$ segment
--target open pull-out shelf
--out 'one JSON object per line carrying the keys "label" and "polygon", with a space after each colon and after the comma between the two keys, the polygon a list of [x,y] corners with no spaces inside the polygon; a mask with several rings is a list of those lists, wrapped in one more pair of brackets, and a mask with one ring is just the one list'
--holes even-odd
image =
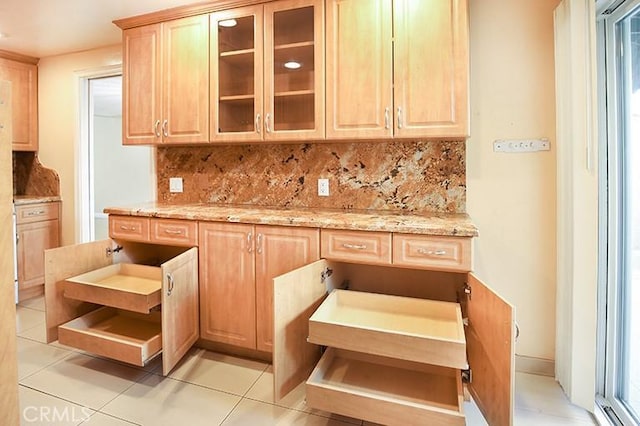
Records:
{"label": "open pull-out shelf", "polygon": [[460,305],[456,303],[344,290],[334,290],[309,319],[309,342],[322,345],[382,356],[459,369],[467,369],[466,345]]}
{"label": "open pull-out shelf", "polygon": [[132,364],[142,366],[149,360],[159,354],[162,349],[162,330],[160,313],[156,312],[146,315],[142,315],[107,307],[103,307],[59,326],[58,331],[58,339],[61,344],[77,348],[100,355]]}
{"label": "open pull-out shelf", "polygon": [[136,264],[121,263],[114,264],[66,279],[64,283],[64,297],[118,308],[141,313],[149,313],[150,309],[160,304],[162,283],[161,268]]}
{"label": "open pull-out shelf", "polygon": [[397,360],[332,348],[328,348],[306,383],[306,396],[308,405],[318,409],[388,425],[426,424],[431,425],[464,425],[462,382],[459,371],[450,368]]}

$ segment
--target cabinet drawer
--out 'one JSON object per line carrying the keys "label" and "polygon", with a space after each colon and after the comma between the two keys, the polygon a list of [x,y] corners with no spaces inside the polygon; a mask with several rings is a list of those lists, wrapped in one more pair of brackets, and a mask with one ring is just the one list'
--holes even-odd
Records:
{"label": "cabinet drawer", "polygon": [[466,344],[460,306],[456,303],[344,290],[334,290],[313,314],[309,320],[309,342],[317,344],[377,355],[459,369],[467,369]]}
{"label": "cabinet drawer", "polygon": [[61,344],[80,349],[100,355],[139,366],[143,366],[150,359],[162,351],[161,320],[158,311],[148,315],[135,314],[108,307],[103,307],[66,323],[58,327],[58,339]]}
{"label": "cabinet drawer", "polygon": [[177,220],[167,219],[153,219],[151,222],[151,242],[159,244],[168,244],[178,246],[197,246],[198,234],[196,221]]}
{"label": "cabinet drawer", "polygon": [[471,270],[471,238],[455,237],[431,237],[418,235],[402,234],[393,234],[393,264],[400,266],[414,267],[438,270],[455,271],[467,272]]}
{"label": "cabinet drawer", "polygon": [[57,219],[59,218],[59,203],[55,202],[51,203],[46,203],[18,206],[16,208],[16,223],[20,224],[43,221]]}
{"label": "cabinet drawer", "polygon": [[161,268],[143,265],[122,263],[110,265],[90,272],[66,279],[63,285],[65,297],[142,313],[148,313],[154,307],[161,303],[161,289],[162,285]]}
{"label": "cabinet drawer", "polygon": [[350,262],[374,264],[391,264],[391,233],[380,232],[328,230],[321,230],[321,231],[321,257],[334,260],[340,260]]}
{"label": "cabinet drawer", "polygon": [[150,240],[149,225],[150,219],[144,217],[122,216],[109,216],[109,234],[111,238],[133,241],[149,242]]}
{"label": "cabinet drawer", "polygon": [[462,385],[459,370],[379,357],[332,348],[328,348],[306,383],[306,403],[312,408],[388,425],[430,424],[445,425],[464,425]]}

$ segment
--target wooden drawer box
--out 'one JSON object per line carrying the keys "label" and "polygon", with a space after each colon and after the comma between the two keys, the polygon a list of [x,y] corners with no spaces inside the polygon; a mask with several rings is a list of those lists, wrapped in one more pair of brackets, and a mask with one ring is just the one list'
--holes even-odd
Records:
{"label": "wooden drawer box", "polygon": [[59,218],[59,202],[53,202],[51,203],[43,203],[26,205],[16,206],[16,223],[20,224],[44,221],[51,220]]}
{"label": "wooden drawer box", "polygon": [[433,237],[420,235],[402,234],[393,234],[393,264],[397,266],[422,268],[426,269],[467,272],[471,270],[472,263],[471,254],[471,247],[472,243],[471,238],[455,237]]}
{"label": "wooden drawer box", "polygon": [[109,237],[116,239],[122,239],[130,241],[149,242],[150,240],[150,219],[145,217],[125,216],[115,216],[109,215]]}
{"label": "wooden drawer box", "polygon": [[149,313],[150,309],[161,303],[161,294],[162,280],[160,267],[134,264],[121,263],[111,265],[66,279],[64,283],[64,293],[65,297],[141,313]]}
{"label": "wooden drawer box", "polygon": [[136,315],[109,307],[102,307],[83,316],[61,325],[58,329],[58,338],[60,343],[69,346],[121,361],[140,366],[144,366],[146,362],[160,353],[162,349],[161,321],[159,311],[152,315]]}
{"label": "wooden drawer box", "polygon": [[151,219],[151,234],[150,239],[152,243],[159,244],[164,244],[178,246],[198,246],[198,231],[197,222],[195,221],[168,219]]}
{"label": "wooden drawer box", "polygon": [[391,264],[391,233],[381,232],[355,231],[329,230],[321,229],[321,257],[327,259],[358,263],[375,264],[381,264],[386,265]]}
{"label": "wooden drawer box", "polygon": [[306,382],[306,400],[310,407],[330,412],[337,412],[348,416],[386,425],[464,425],[462,382],[458,370],[384,358],[329,347]]}
{"label": "wooden drawer box", "polygon": [[309,319],[309,342],[317,344],[377,355],[460,369],[467,369],[466,345],[460,306],[456,303],[344,290],[333,291]]}

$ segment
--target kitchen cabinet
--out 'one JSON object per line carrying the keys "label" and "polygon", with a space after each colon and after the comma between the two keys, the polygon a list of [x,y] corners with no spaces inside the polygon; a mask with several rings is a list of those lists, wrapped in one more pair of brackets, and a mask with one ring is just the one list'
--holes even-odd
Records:
{"label": "kitchen cabinet", "polygon": [[210,138],[212,142],[237,142],[317,139],[324,138],[324,6],[321,0],[283,0],[259,5],[222,11],[211,14],[211,66],[211,131]]}
{"label": "kitchen cabinet", "polygon": [[11,139],[13,151],[38,151],[38,82],[37,59],[24,57],[24,61],[13,60],[0,57],[0,80],[6,80],[12,83],[12,134]]}
{"label": "kitchen cabinet", "polygon": [[[309,407],[384,424],[464,424],[462,373],[471,378],[468,389],[489,424],[513,424],[514,361],[514,309],[471,273],[454,273],[373,265],[342,263],[323,259],[275,278],[274,291],[275,331],[273,356],[275,400],[279,400],[299,384],[306,381],[306,400]],[[321,346],[329,347],[322,356]]]}
{"label": "kitchen cabinet", "polygon": [[468,75],[469,71],[468,46],[468,13],[466,0],[385,0],[372,2],[367,0],[328,0],[327,5],[327,46],[326,69],[327,93],[326,135],[328,139],[404,138],[423,137],[465,139],[468,135]]}
{"label": "kitchen cabinet", "polygon": [[45,250],[59,246],[60,224],[59,225],[60,207],[59,201],[16,206],[16,238],[19,300],[24,300],[42,294],[45,275],[44,254]]}
{"label": "kitchen cabinet", "polygon": [[209,21],[206,15],[173,20],[161,23],[123,30],[123,144],[187,144],[208,142],[209,126]]}
{"label": "kitchen cabinet", "polygon": [[201,338],[208,340],[267,352],[271,351],[273,315],[272,304],[272,280],[275,276],[313,261],[319,259],[319,238],[317,229],[225,223],[207,223],[199,222],[201,302]]}
{"label": "kitchen cabinet", "polygon": [[163,374],[168,374],[199,337],[198,292],[198,248],[175,247],[110,239],[48,250],[45,255],[46,267],[45,291],[47,343],[57,340],[62,344],[131,364],[142,366],[162,354]]}

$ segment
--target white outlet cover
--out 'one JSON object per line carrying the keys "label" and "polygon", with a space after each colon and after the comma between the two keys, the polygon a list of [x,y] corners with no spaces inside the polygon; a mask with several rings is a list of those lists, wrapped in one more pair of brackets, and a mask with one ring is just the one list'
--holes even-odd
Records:
{"label": "white outlet cover", "polygon": [[321,196],[328,196],[330,195],[329,186],[329,179],[323,178],[319,178],[318,181],[318,195]]}
{"label": "white outlet cover", "polygon": [[517,153],[525,152],[548,151],[550,150],[550,144],[547,138],[543,138],[541,139],[531,139],[495,140],[493,146],[494,152]]}
{"label": "white outlet cover", "polygon": [[173,177],[169,179],[169,188],[171,193],[182,193],[183,191],[183,181],[181,177]]}

